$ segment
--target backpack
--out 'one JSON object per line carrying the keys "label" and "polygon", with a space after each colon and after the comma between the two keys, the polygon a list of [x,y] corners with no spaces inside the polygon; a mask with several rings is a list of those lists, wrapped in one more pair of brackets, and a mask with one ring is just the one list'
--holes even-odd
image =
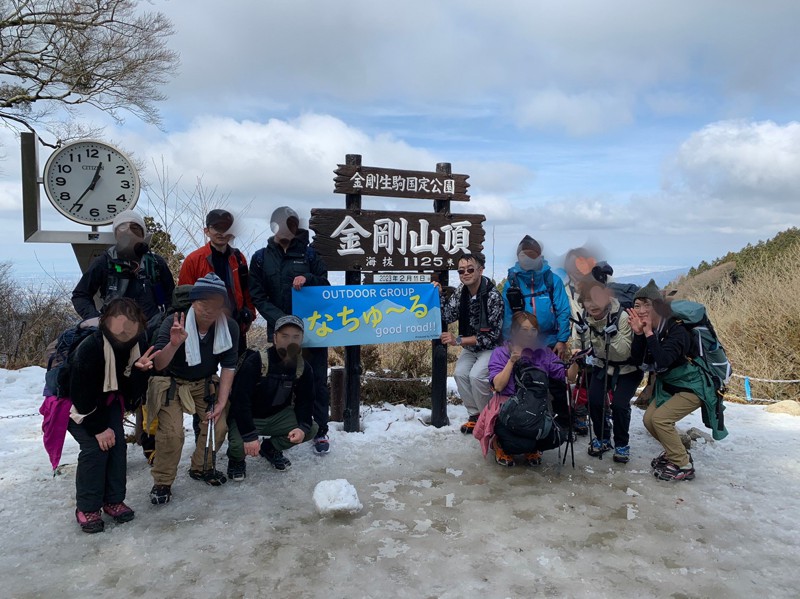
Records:
{"label": "backpack", "polygon": [[[241,355],[238,360],[236,371],[238,373],[245,359],[250,355],[254,353],[259,353],[261,360],[261,377],[267,377],[269,370],[269,361],[267,349],[259,350],[247,349]],[[300,378],[304,372],[305,362],[302,356],[298,356],[296,372],[295,373],[295,379]]]}
{"label": "backpack", "polygon": [[509,279],[509,287],[506,291],[506,298],[512,313],[520,312],[526,310],[525,299],[539,297],[546,293],[549,297],[552,311],[555,311],[554,292],[554,280],[552,270],[548,270],[544,272],[543,277],[546,289],[545,291],[537,292],[526,294],[522,291],[519,281],[518,273],[515,273],[514,277]]}
{"label": "backpack", "polygon": [[[146,277],[151,282],[157,305],[164,310],[168,305],[168,299],[166,296],[161,278],[160,270],[154,254],[149,251],[141,258],[140,266]],[[127,284],[122,285],[122,281],[127,278],[122,276],[124,265],[124,261],[112,259],[111,255],[107,250],[106,255],[107,278],[106,285],[106,302],[115,297],[119,297],[124,296],[124,290]],[[124,289],[122,293],[119,292],[120,288]]]}
{"label": "backpack", "polygon": [[503,425],[517,435],[538,440],[549,438],[558,427],[553,418],[552,409],[549,398],[549,386],[547,373],[536,367],[525,365],[517,365],[513,368],[516,385],[516,392],[501,406],[498,418]]}
{"label": "backpack", "polygon": [[161,326],[165,319],[169,316],[176,313],[186,313],[191,306],[190,295],[194,285],[177,285],[173,290],[172,301],[169,307],[165,311],[161,311],[148,321],[147,329],[151,346],[155,343]]}
{"label": "backpack", "polygon": [[732,375],[732,368],[726,353],[708,316],[705,306],[700,303],[687,300],[675,300],[670,304],[674,317],[680,321],[689,331],[698,354],[694,360],[711,376],[715,388],[718,392],[723,393]]}
{"label": "backpack", "polygon": [[97,331],[99,327],[83,327],[79,323],[59,333],[58,337],[48,346],[47,355],[47,363],[43,393],[45,397],[50,396],[65,397],[68,392],[68,381],[65,376],[67,372],[66,367],[69,356],[75,351],[82,341]]}
{"label": "backpack", "polygon": [[632,309],[634,304],[635,295],[641,288],[637,285],[611,282],[607,284],[607,288],[613,291],[615,298],[619,301],[622,308],[625,309]]}

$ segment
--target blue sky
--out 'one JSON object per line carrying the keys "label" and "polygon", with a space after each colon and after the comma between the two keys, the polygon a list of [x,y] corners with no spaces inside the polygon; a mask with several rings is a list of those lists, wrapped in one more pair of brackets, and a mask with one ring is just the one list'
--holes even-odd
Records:
{"label": "blue sky", "polygon": [[[495,233],[497,275],[510,265],[518,241],[526,232],[542,240],[551,258],[590,239],[604,248],[605,257],[622,272],[688,266],[771,235],[800,221],[800,203],[795,199],[800,182],[800,74],[795,63],[800,47],[795,27],[800,20],[800,4],[793,2],[710,1],[701,3],[578,2],[376,1],[311,2],[230,2],[221,16],[218,2],[154,1],[147,8],[166,12],[177,31],[169,45],[181,54],[180,73],[164,90],[170,98],[161,104],[163,131],[129,118],[121,127],[95,111],[81,114],[83,121],[106,124],[105,135],[145,163],[145,179],[157,183],[156,164],[165,165],[180,197],[188,198],[199,179],[242,218],[241,244],[251,251],[265,240],[268,214],[279,205],[292,204],[303,214],[313,207],[340,207],[344,200],[332,193],[331,171],[346,153],[361,153],[368,165],[432,170],[437,161],[450,161],[455,171],[471,174],[473,201],[463,209],[487,214],[487,229]],[[8,131],[0,137],[5,151],[0,182],[0,251],[14,260],[17,274],[36,274],[42,267],[64,275],[77,267],[66,247],[21,244],[17,142]],[[429,210],[428,202],[365,200],[365,206],[413,210]],[[45,206],[44,225],[52,229],[69,227]],[[153,210],[144,196],[139,205],[144,212]],[[181,243],[193,244],[184,232]]]}

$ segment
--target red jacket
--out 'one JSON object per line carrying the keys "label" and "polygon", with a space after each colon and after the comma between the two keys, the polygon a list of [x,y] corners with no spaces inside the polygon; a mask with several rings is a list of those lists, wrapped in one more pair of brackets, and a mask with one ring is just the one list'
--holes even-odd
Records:
{"label": "red jacket", "polygon": [[[178,285],[188,284],[192,285],[199,279],[210,273],[214,272],[211,254],[211,245],[209,243],[191,253],[183,261],[179,274]],[[242,289],[241,280],[239,269],[243,267],[243,272],[247,274],[247,259],[240,251],[231,248],[229,263],[232,279],[234,296],[237,310],[241,310],[243,306],[247,307],[254,319],[256,315],[256,311],[251,299],[249,288]]]}

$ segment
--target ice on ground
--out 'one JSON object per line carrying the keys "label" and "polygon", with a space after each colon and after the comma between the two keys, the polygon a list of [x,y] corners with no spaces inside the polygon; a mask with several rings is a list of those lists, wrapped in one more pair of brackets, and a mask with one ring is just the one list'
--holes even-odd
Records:
{"label": "ice on ground", "polygon": [[314,489],[313,498],[318,512],[322,515],[354,514],[360,511],[364,507],[359,500],[356,488],[345,479],[337,479],[335,480],[327,480],[319,482]]}
{"label": "ice on ground", "polygon": [[[620,599],[654,597],[797,598],[796,556],[800,550],[800,417],[769,413],[759,406],[727,405],[728,440],[696,444],[692,451],[698,478],[686,483],[659,482],[650,474],[650,461],[661,449],[643,428],[640,411],[634,408],[631,426],[631,461],[627,466],[587,456],[585,437],[575,445],[576,468],[557,465],[557,451],[545,452],[542,466],[502,468],[483,456],[475,439],[458,432],[467,412],[460,406],[447,406],[452,425],[439,429],[420,423],[431,416],[429,410],[388,405],[362,408],[363,433],[344,434],[338,422],[331,427],[332,454],[320,457],[306,444],[287,451],[294,467],[279,474],[262,459],[248,458],[247,480],[212,488],[187,476],[192,445],[191,418],[185,420],[188,435],[170,505],[152,507],[147,496],[153,480],[139,447],[128,446],[128,502],[136,511],[136,520],[119,526],[109,520],[104,534],[80,534],[74,516],[76,444],[69,435],[65,445],[63,474],[54,478],[41,439],[41,416],[0,420],[0,526],[1,597],[115,598],[186,597],[201,599],[240,597],[454,599],[474,595],[485,597],[590,597]],[[41,402],[43,370],[32,368],[0,372],[0,416],[36,413]],[[363,510],[345,519],[319,516],[312,493],[320,481],[346,480],[358,489]],[[681,423],[681,428],[703,427],[699,411]],[[225,448],[219,455],[220,468],[226,468]]]}

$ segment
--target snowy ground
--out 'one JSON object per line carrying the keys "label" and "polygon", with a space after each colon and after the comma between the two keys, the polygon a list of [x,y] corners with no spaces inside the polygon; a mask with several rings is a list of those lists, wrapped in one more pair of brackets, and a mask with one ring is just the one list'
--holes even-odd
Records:
{"label": "snowy ground", "polygon": [[[633,411],[633,461],[625,467],[586,457],[583,440],[576,448],[577,469],[556,467],[557,455],[549,451],[542,467],[503,469],[482,458],[476,441],[458,434],[455,425],[464,416],[461,407],[450,408],[454,426],[439,430],[420,424],[421,412],[400,407],[364,410],[364,434],[333,433],[333,454],[320,459],[307,445],[290,451],[294,469],[282,475],[251,459],[247,481],[214,489],[187,478],[188,442],[171,504],[154,508],[146,498],[152,481],[139,448],[129,447],[128,503],[137,510],[136,520],[92,536],[80,534],[73,516],[75,443],[68,437],[63,462],[73,464],[54,480],[40,440],[40,418],[0,419],[0,521],[3,531],[0,556],[1,597],[328,597],[590,597],[797,597],[798,514],[800,510],[800,418],[766,413],[759,407],[732,405],[728,409],[729,440],[694,448],[698,479],[675,485],[654,480],[647,464],[659,448],[643,431],[639,410]],[[0,372],[0,415],[35,412],[40,404],[41,368]],[[364,507],[355,517],[319,518],[311,495],[318,481],[347,478],[356,488]],[[689,423],[702,428],[698,416]]]}

